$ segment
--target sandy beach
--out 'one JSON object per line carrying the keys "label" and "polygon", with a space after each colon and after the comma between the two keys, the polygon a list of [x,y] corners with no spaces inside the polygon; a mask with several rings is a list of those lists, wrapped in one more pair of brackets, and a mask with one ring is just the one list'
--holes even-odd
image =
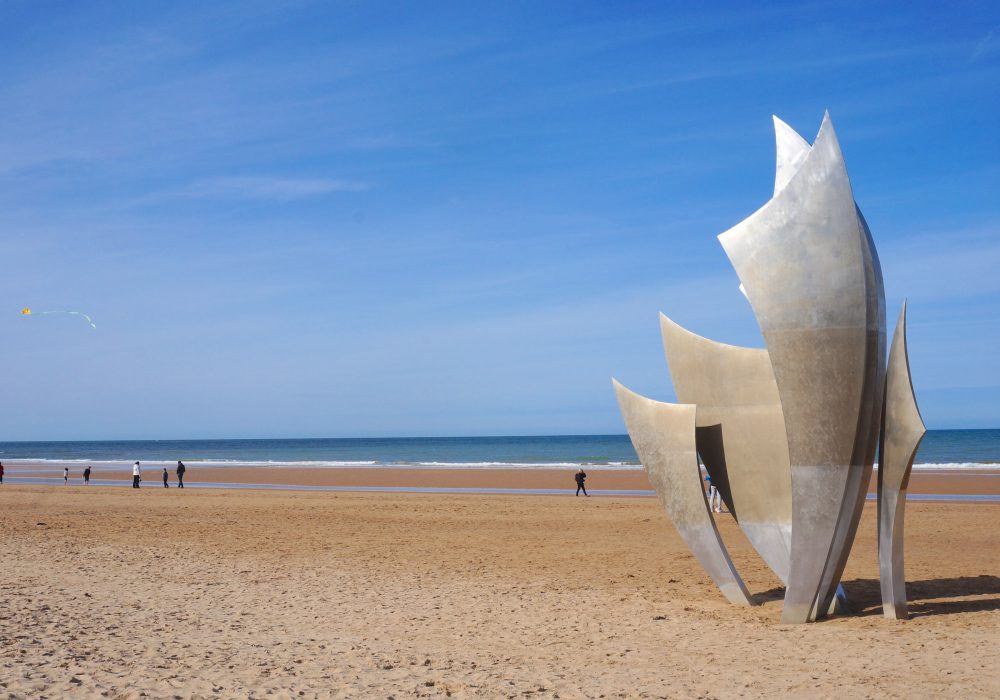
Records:
{"label": "sandy beach", "polygon": [[0,689],[8,697],[563,697],[996,697],[1000,690],[1000,508],[994,504],[910,504],[907,517],[907,573],[912,619],[889,622],[880,617],[872,505],[868,505],[843,583],[857,613],[808,626],[779,626],[781,588],[726,516],[719,524],[748,586],[763,604],[742,610],[726,604],[677,537],[655,499],[333,493],[21,486],[0,486],[0,547],[5,575],[0,582]]}

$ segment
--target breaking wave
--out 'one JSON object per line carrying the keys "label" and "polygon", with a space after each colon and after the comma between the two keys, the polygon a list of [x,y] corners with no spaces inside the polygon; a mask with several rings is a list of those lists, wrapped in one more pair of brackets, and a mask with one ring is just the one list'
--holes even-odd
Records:
{"label": "breaking wave", "polygon": [[[320,460],[288,460],[212,459],[183,461],[188,468],[249,468],[302,469],[464,469],[471,470],[508,469],[512,470],[583,469],[615,471],[642,470],[641,464],[627,461],[561,461],[557,462],[527,461],[436,461]],[[3,460],[6,466],[15,468],[34,467],[42,469],[90,465],[96,468],[111,469],[130,469],[133,460],[95,460],[79,458],[66,459],[38,458],[27,457]],[[945,463],[922,463],[913,465],[915,471],[1000,471],[1000,462],[949,462]],[[172,469],[176,464],[176,460],[141,460],[144,469]]]}

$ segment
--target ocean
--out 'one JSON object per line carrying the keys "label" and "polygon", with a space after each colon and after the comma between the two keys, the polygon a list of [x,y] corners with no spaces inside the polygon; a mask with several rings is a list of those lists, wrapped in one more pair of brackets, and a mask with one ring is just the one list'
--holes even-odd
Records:
{"label": "ocean", "polygon": [[[136,459],[151,467],[174,464],[178,459],[193,467],[216,467],[258,465],[276,467],[355,468],[509,468],[513,469],[576,468],[625,470],[641,468],[627,435],[585,435],[573,436],[263,439],[85,441],[0,442],[0,462],[13,466],[24,463],[91,464],[95,466],[127,468]],[[930,430],[925,436],[915,461],[915,469],[1000,469],[1000,429],[976,430]]]}

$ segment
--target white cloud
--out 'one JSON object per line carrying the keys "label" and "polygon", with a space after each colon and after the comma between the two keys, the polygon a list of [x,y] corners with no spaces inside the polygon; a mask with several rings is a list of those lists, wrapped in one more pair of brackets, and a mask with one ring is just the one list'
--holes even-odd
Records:
{"label": "white cloud", "polygon": [[351,180],[319,178],[291,178],[256,176],[227,176],[203,179],[178,192],[177,196],[188,197],[263,199],[274,200],[287,200],[319,196],[343,192],[358,192],[368,189],[368,184]]}

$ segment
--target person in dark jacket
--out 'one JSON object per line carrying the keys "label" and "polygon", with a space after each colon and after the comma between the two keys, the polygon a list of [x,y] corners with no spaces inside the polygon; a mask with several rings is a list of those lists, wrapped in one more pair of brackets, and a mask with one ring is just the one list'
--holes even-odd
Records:
{"label": "person in dark jacket", "polygon": [[577,485],[576,496],[579,496],[581,489],[585,496],[589,497],[585,487],[585,480],[587,476],[582,467],[575,475],[575,480]]}
{"label": "person in dark jacket", "polygon": [[176,474],[178,482],[178,488],[184,488],[183,478],[186,471],[186,468],[182,461],[178,461],[176,470]]}
{"label": "person in dark jacket", "polygon": [[0,484],[4,483],[3,482],[4,467],[3,466],[1,461],[0,464]]}
{"label": "person in dark jacket", "polygon": [[167,467],[164,467],[162,476],[164,488],[169,488],[168,480],[169,476]]}
{"label": "person in dark jacket", "polygon": [[89,485],[90,478],[91,472],[91,467],[88,465],[83,472],[84,481],[85,485]]}

